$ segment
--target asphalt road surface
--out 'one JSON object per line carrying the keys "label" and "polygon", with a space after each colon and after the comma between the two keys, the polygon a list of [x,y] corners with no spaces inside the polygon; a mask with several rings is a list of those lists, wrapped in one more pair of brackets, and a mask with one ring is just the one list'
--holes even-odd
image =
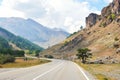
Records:
{"label": "asphalt road surface", "polygon": [[53,60],[52,62],[41,65],[30,67],[26,68],[12,69],[0,69],[0,80],[89,80],[88,78],[83,71],[84,70],[82,70],[74,63],[70,61],[60,60]]}

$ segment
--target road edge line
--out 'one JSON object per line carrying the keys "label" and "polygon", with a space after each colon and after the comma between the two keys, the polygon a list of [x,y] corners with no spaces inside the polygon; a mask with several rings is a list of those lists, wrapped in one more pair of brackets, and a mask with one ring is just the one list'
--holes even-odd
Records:
{"label": "road edge line", "polygon": [[79,65],[74,62],[73,62],[82,73],[87,80],[90,80],[87,76],[83,70]]}

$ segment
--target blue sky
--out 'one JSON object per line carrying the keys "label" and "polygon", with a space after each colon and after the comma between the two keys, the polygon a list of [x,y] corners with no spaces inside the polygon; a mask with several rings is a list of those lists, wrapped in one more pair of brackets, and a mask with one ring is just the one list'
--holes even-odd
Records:
{"label": "blue sky", "polygon": [[91,7],[95,7],[96,9],[100,11],[102,8],[109,4],[112,0],[77,0],[75,1],[82,2],[86,2],[84,1],[88,2]]}
{"label": "blue sky", "polygon": [[97,10],[99,10],[100,11],[103,7],[107,5],[109,3],[106,3],[102,0],[100,0],[96,2],[89,2],[90,6],[97,8]]}
{"label": "blue sky", "polygon": [[81,25],[85,26],[85,17],[86,17],[91,13],[96,13],[100,14],[100,12],[103,7],[108,5],[112,0],[0,0],[0,13],[0,17],[21,17],[27,19],[27,18],[31,18],[40,23],[50,28],[61,28],[71,33],[75,31],[79,30]]}
{"label": "blue sky", "polygon": [[4,0],[0,0],[0,4],[1,6],[1,2]]}

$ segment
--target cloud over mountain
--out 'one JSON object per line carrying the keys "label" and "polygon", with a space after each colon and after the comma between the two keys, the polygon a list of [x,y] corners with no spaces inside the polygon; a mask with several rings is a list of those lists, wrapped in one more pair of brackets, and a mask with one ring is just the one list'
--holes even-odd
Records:
{"label": "cloud over mountain", "polygon": [[[85,26],[85,21],[84,17],[88,16],[88,14],[92,12],[99,13],[101,12],[94,6],[94,5],[98,3],[101,2],[106,2],[106,0],[100,0],[102,1],[95,0],[63,0],[4,0],[1,2],[0,11],[0,17],[18,17],[27,18],[31,18],[42,24],[51,28],[61,28],[69,32],[73,32],[79,30],[79,29],[81,25]],[[110,1],[112,0],[107,0],[107,2]],[[95,2],[97,1],[97,3]]]}

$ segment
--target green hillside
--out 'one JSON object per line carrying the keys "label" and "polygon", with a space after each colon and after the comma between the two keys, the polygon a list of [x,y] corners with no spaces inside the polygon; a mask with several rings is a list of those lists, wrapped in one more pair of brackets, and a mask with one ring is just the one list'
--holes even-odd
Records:
{"label": "green hillside", "polygon": [[23,57],[25,53],[24,51],[20,50],[13,50],[11,46],[10,46],[8,41],[2,37],[0,35],[0,64],[6,64],[4,63],[14,62],[15,61],[15,57]]}
{"label": "green hillside", "polygon": [[0,36],[0,50],[4,48],[9,49],[10,47],[10,46],[7,40]]}
{"label": "green hillside", "polygon": [[44,49],[35,44],[19,36],[17,36],[2,28],[0,28],[0,36],[7,40],[8,42],[12,42],[13,43],[18,47],[24,50],[28,50],[32,51],[37,50],[42,50]]}
{"label": "green hillside", "polygon": [[[15,61],[15,57],[23,57],[25,53],[24,49],[25,50],[28,50],[30,54],[31,53],[34,53],[32,52],[37,53],[43,50],[44,49],[35,44],[19,36],[17,36],[2,28],[0,28],[0,64],[6,64],[4,63],[14,62]],[[13,49],[15,48],[11,45],[9,43],[15,44],[19,49],[20,47],[20,50]]]}

